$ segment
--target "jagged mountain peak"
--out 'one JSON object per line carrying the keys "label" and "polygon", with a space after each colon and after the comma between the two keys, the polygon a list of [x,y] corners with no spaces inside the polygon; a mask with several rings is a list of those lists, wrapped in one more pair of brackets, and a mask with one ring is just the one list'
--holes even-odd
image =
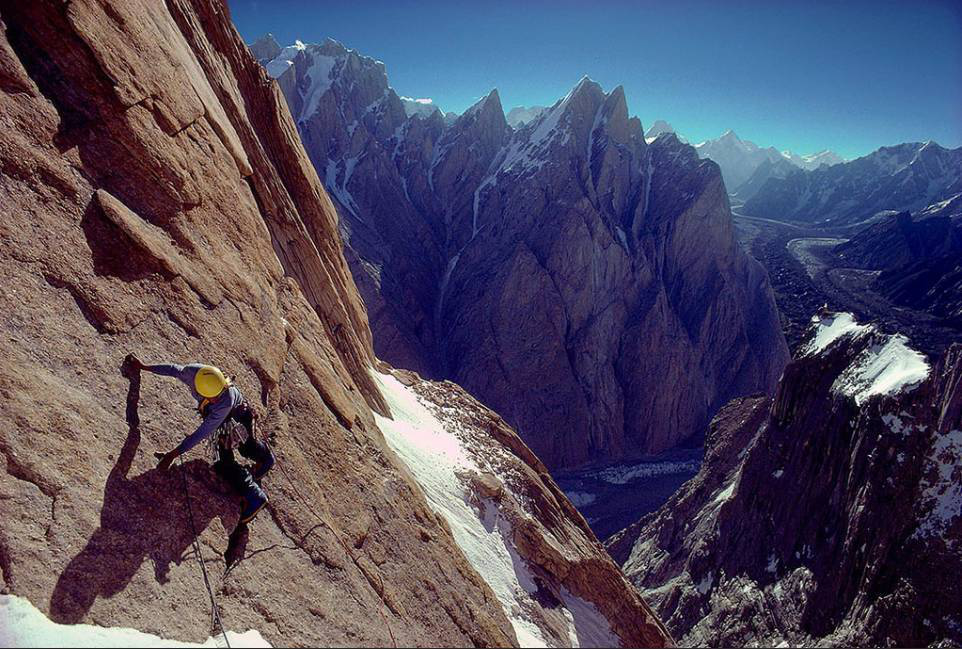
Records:
{"label": "jagged mountain peak", "polygon": [[574,103],[578,103],[584,97],[587,102],[595,103],[605,96],[604,92],[601,85],[586,75],[585,74],[560,102],[565,105],[570,105]]}
{"label": "jagged mountain peak", "polygon": [[627,121],[628,117],[628,109],[627,102],[623,86],[618,85],[606,95],[604,106],[606,114],[613,117],[617,116],[620,119]]}
{"label": "jagged mountain peak", "polygon": [[465,129],[479,126],[489,133],[489,137],[494,136],[500,141],[503,132],[508,130],[508,126],[498,90],[495,88],[459,116],[451,127],[451,132],[459,132]]}
{"label": "jagged mountain peak", "polygon": [[497,88],[493,88],[486,95],[482,97],[474,104],[464,111],[463,116],[480,112],[488,111],[496,109],[503,111],[499,92]]}
{"label": "jagged mountain peak", "polygon": [[[593,129],[592,122],[601,115],[603,106],[607,105],[611,114],[623,109],[625,121],[627,118],[627,106],[625,102],[623,87],[619,86],[606,95],[601,85],[585,74],[565,96],[540,113],[537,118],[525,124],[524,128],[531,131],[531,141],[536,144],[542,142],[551,135],[564,131],[574,122],[587,123],[587,127]],[[572,116],[576,114],[577,120]]]}
{"label": "jagged mountain peak", "polygon": [[272,32],[267,32],[255,40],[253,44],[265,44],[276,45],[280,48],[279,44],[274,36]]}
{"label": "jagged mountain peak", "polygon": [[625,94],[623,85],[619,84],[608,93],[607,97],[615,97],[619,101],[625,101]]}
{"label": "jagged mountain peak", "polygon": [[348,48],[342,43],[331,37],[327,37],[320,43],[308,44],[307,47],[322,54],[333,56],[344,56],[351,52],[358,53]]}
{"label": "jagged mountain peak", "polygon": [[[341,209],[352,268],[371,311],[378,349],[387,359],[431,377],[455,379],[522,429],[539,454],[554,466],[578,467],[598,453],[611,458],[663,450],[706,424],[708,413],[733,394],[771,389],[788,354],[761,269],[738,248],[716,166],[672,136],[649,155],[639,119],[629,117],[623,87],[606,91],[589,77],[583,77],[562,97],[530,119],[510,129],[497,90],[486,94],[452,124],[409,117],[393,122],[378,112],[354,125],[366,104],[357,100],[329,107],[324,131],[300,123],[303,139]],[[678,409],[652,388],[653,377],[664,373],[665,347],[675,368],[705,362],[719,381],[676,376],[672,380],[691,384],[683,398],[685,415],[655,430],[652,413]],[[672,288],[658,264],[640,250],[655,249],[687,276]],[[707,349],[681,332],[681,327],[710,328],[723,346]],[[665,249],[667,234],[654,223],[698,238],[698,245]],[[542,295],[544,308],[526,312],[521,319],[507,315],[532,298],[531,289]],[[709,299],[731,326],[718,327],[705,321],[704,300]],[[722,347],[742,350],[735,366],[719,364],[716,356]],[[610,294],[623,298],[611,317],[599,317]],[[594,415],[589,403],[607,401],[616,417]],[[565,360],[567,347],[592,359],[573,366]],[[758,337],[752,344],[740,340],[748,321]],[[668,302],[653,304],[642,295],[666,295],[678,290]],[[600,340],[604,350],[603,358],[588,350],[589,340]],[[715,292],[719,270],[730,290]],[[537,377],[549,377],[550,391],[546,397]],[[685,285],[710,287],[707,293],[687,291]],[[636,327],[658,332],[657,336],[640,336]],[[594,258],[598,274],[583,264]],[[592,332],[572,339],[573,331]]]}
{"label": "jagged mountain peak", "polygon": [[659,119],[653,122],[651,126],[645,133],[645,137],[648,139],[653,139],[664,133],[675,133],[675,130],[669,122]]}
{"label": "jagged mountain peak", "polygon": [[266,33],[249,46],[252,53],[258,61],[264,64],[276,58],[281,53],[281,48],[272,33]]}

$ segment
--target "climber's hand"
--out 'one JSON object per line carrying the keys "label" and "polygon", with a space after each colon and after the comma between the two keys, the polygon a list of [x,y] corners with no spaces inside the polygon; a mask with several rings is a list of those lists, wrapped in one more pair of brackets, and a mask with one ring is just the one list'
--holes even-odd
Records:
{"label": "climber's hand", "polygon": [[135,354],[131,353],[125,359],[129,368],[133,370],[138,371],[142,370],[146,366]]}
{"label": "climber's hand", "polygon": [[178,456],[176,449],[166,453],[155,453],[155,457],[160,460],[157,467],[161,471],[167,471],[176,457]]}

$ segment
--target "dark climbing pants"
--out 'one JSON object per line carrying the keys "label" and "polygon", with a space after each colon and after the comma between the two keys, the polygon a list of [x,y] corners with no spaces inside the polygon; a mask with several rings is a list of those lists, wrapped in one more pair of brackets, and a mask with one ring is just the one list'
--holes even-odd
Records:
{"label": "dark climbing pants", "polygon": [[219,448],[219,459],[214,465],[215,471],[225,479],[238,494],[249,500],[254,495],[265,496],[258,482],[271,468],[274,464],[275,456],[266,442],[259,441],[252,435],[237,449],[244,458],[251,460],[255,463],[252,471],[237,462],[233,451],[223,447]]}

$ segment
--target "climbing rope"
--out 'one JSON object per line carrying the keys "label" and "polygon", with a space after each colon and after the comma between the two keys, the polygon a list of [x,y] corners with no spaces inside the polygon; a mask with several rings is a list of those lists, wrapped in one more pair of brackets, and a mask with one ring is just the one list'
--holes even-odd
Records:
{"label": "climbing rope", "polygon": [[183,482],[189,521],[192,531],[192,540],[194,552],[200,566],[204,583],[208,593],[211,604],[211,627],[214,628],[215,624],[219,631],[227,648],[230,649],[230,644],[219,614],[219,610],[202,555],[199,539],[199,534],[195,523],[189,491],[189,485],[182,458],[178,458]]}
{"label": "climbing rope", "polygon": [[[367,573],[364,571],[355,555],[341,537],[337,530],[321,517],[309,503],[300,493],[295,483],[286,470],[283,462],[277,462],[274,466],[279,466],[281,470],[291,487],[292,491],[305,508],[312,513],[317,520],[325,527],[330,530],[334,537],[338,542],[364,577],[368,579]],[[390,624],[381,607],[377,607],[377,610],[382,619],[391,638],[394,649],[398,649],[398,644]],[[385,594],[383,579],[379,573],[378,576],[381,592],[377,594],[383,599]],[[266,440],[265,441],[270,447],[270,442]]]}

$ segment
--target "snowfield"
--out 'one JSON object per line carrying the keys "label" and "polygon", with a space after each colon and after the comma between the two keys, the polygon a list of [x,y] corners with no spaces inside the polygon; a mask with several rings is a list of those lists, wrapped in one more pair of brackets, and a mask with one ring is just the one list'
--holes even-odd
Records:
{"label": "snowfield", "polygon": [[854,363],[839,376],[832,388],[837,392],[853,397],[857,405],[861,406],[869,398],[876,395],[892,395],[911,390],[928,377],[930,369],[924,355],[908,347],[908,339],[900,333],[889,337],[884,343],[873,345],[858,355]]}
{"label": "snowfield", "polygon": [[[210,638],[202,644],[188,643],[165,639],[158,636],[123,627],[103,627],[83,624],[73,625],[61,625],[50,620],[27,599],[11,595],[0,595],[0,647],[128,647],[132,648],[165,647],[177,648],[184,647],[224,647],[224,637]],[[273,647],[255,629],[242,633],[226,632],[231,648],[260,648]]]}
{"label": "snowfield", "polygon": [[[460,548],[471,565],[493,590],[523,647],[545,647],[558,645],[539,623],[542,605],[533,597],[538,590],[533,574],[514,546],[511,523],[501,514],[496,503],[489,499],[482,499],[480,508],[471,503],[466,477],[483,472],[464,446],[453,425],[446,425],[428,409],[417,394],[393,376],[373,372],[373,376],[391,409],[393,419],[375,414],[376,422],[391,447],[408,467],[423,490],[431,507],[446,519]],[[620,646],[619,639],[613,634],[607,621],[592,604],[562,589],[562,612],[568,623],[568,642],[572,647]]]}

